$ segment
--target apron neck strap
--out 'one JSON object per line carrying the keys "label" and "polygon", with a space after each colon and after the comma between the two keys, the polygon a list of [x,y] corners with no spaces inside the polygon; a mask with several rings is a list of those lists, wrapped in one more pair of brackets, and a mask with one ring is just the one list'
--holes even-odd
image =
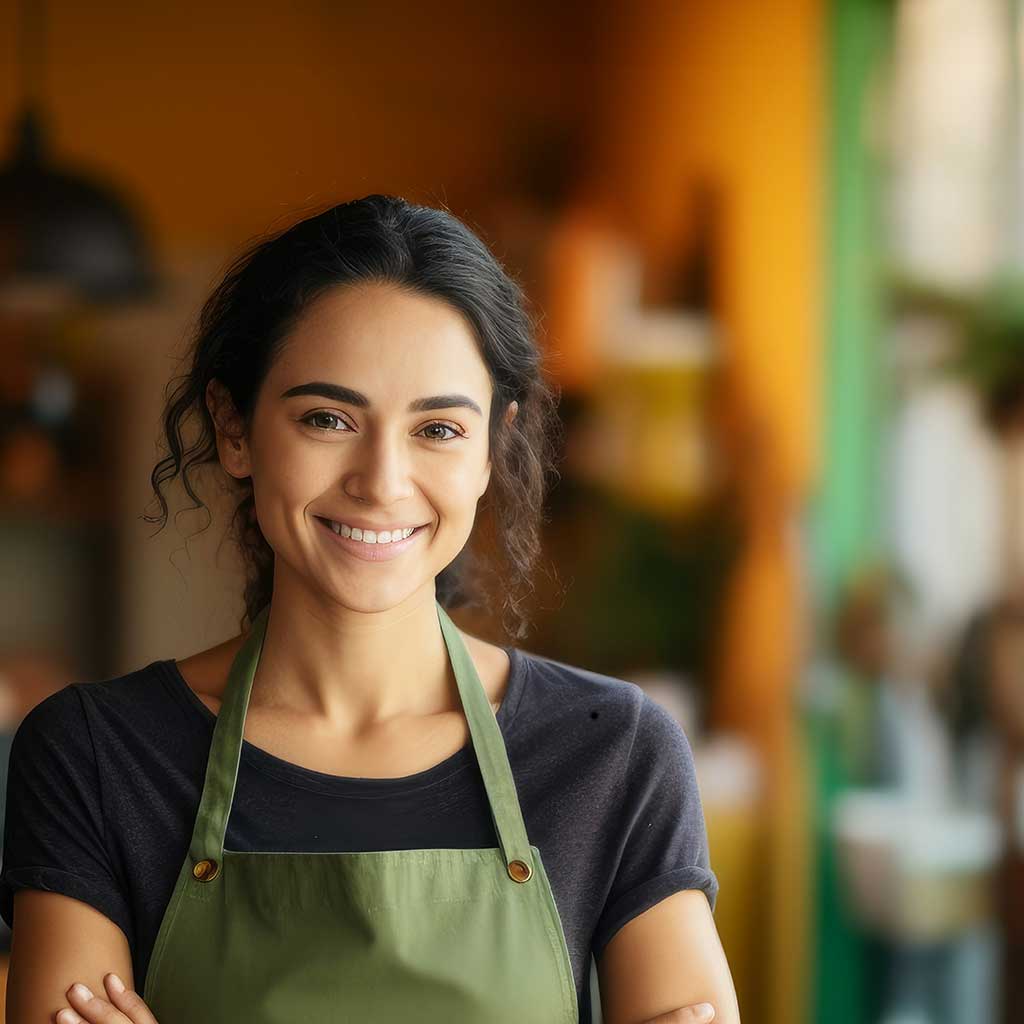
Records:
{"label": "apron neck strap", "polygon": [[[233,660],[221,707],[215,723],[204,783],[189,851],[194,862],[204,859],[215,859],[222,864],[227,826],[236,786],[247,711],[253,682],[261,653],[270,611],[269,603],[255,617],[248,635]],[[500,844],[506,861],[519,860],[532,863],[529,843],[503,738],[474,665],[455,625],[442,606],[435,600],[440,627],[454,672],[474,751],[477,757]]]}

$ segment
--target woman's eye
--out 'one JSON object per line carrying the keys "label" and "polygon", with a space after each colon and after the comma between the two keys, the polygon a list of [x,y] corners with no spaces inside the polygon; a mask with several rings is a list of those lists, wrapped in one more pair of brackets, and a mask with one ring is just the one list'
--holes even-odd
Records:
{"label": "woman's eye", "polygon": [[427,425],[422,429],[438,428],[449,431],[454,436],[442,437],[428,437],[428,439],[440,442],[445,442],[453,440],[457,437],[462,436],[460,432],[448,424],[438,421]]}
{"label": "woman's eye", "polygon": [[349,429],[342,419],[336,415],[329,412],[319,411],[308,414],[299,422],[308,423],[316,429],[338,432],[343,432],[334,427],[328,426],[321,426],[311,421],[319,419],[325,419],[345,425],[345,430]]}

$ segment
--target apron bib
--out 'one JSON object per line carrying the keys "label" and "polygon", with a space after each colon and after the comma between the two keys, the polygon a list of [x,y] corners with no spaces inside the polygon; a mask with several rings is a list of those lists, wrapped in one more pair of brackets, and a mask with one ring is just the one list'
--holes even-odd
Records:
{"label": "apron bib", "polygon": [[482,849],[426,849],[361,852],[242,852],[223,848],[237,779],[246,712],[269,615],[269,605],[260,612],[234,660],[215,727],[191,843],[158,932],[141,994],[160,1024],[292,1024],[298,1020],[329,1024],[451,1024],[455,1022],[579,1024],[576,990],[563,929],[539,850],[529,842],[501,732],[468,652],[446,611],[435,604],[501,846]]}

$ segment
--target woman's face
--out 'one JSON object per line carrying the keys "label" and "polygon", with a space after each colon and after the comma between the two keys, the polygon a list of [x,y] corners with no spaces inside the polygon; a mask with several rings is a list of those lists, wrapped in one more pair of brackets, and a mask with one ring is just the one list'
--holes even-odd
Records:
{"label": "woman's face", "polygon": [[[490,480],[488,428],[492,386],[470,326],[454,308],[440,300],[379,283],[339,287],[321,296],[304,314],[263,383],[255,404],[250,434],[236,445],[221,433],[217,439],[223,465],[233,476],[252,476],[256,512],[263,535],[275,552],[275,585],[307,585],[316,593],[352,609],[366,612],[390,609],[434,586],[435,577],[460,553],[472,531],[478,502]],[[420,528],[399,546],[374,545],[337,535],[325,521],[378,531]]]}

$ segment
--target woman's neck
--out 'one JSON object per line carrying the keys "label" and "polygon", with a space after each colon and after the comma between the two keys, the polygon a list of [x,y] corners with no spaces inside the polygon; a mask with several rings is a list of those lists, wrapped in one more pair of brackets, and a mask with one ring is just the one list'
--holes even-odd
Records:
{"label": "woman's neck", "polygon": [[432,586],[396,607],[380,612],[365,612],[312,601],[275,588],[261,654],[250,699],[250,707],[292,712],[322,720],[327,727],[357,734],[396,717],[429,715],[460,707],[458,691],[437,614],[435,591]]}

